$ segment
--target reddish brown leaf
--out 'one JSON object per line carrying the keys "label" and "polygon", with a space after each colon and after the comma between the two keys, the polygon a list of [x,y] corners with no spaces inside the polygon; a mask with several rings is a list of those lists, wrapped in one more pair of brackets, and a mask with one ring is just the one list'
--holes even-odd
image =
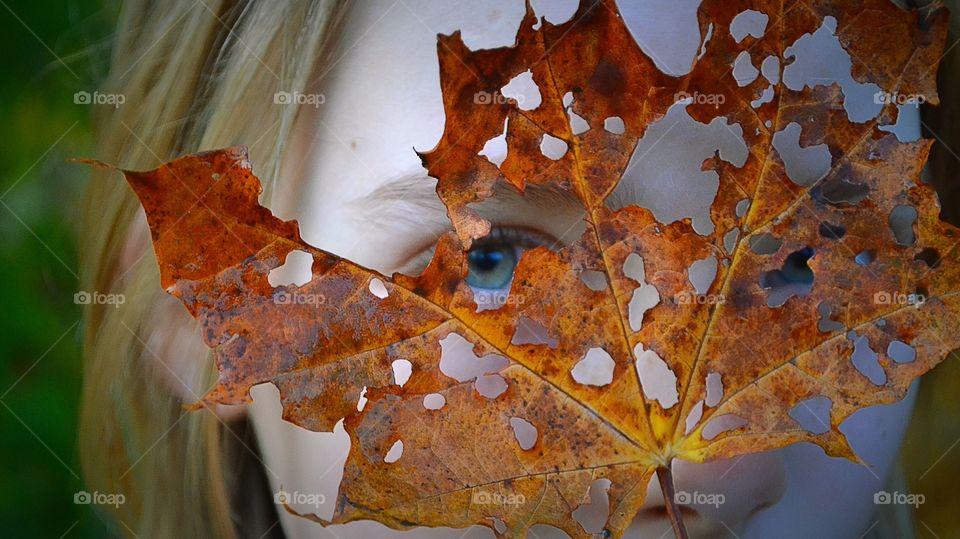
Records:
{"label": "reddish brown leaf", "polygon": [[[849,120],[838,84],[791,90],[781,79],[770,102],[754,107],[766,81],[738,86],[729,67],[740,51],[785,62],[785,49],[834,18],[837,37],[852,57],[854,79],[892,93],[915,94],[935,103],[935,67],[943,48],[947,15],[940,5],[904,13],[887,0],[776,2],[703,1],[700,31],[712,37],[686,77],[668,77],[639,49],[610,1],[585,1],[570,22],[556,26],[527,14],[514,47],[470,52],[457,34],[438,38],[446,128],[438,147],[422,156],[456,231],[441,237],[429,268],[420,276],[382,275],[305,244],[294,222],[282,222],[256,203],[261,188],[241,148],[187,156],[150,172],[125,172],[147,213],[164,285],[200,321],[220,371],[220,381],[205,403],[248,403],[250,386],[270,381],[280,389],[285,419],[310,430],[330,430],[341,417],[352,440],[333,523],[373,518],[393,527],[487,525],[501,519],[510,535],[523,536],[534,523],[552,524],[578,538],[587,534],[571,516],[596,478],[611,480],[608,532],[619,537],[639,510],[652,472],[676,458],[703,461],[810,441],[834,455],[856,459],[838,425],[858,409],[902,398],[910,382],[960,345],[957,229],[939,221],[936,194],[919,178],[931,141],[903,143],[877,127],[894,122],[897,107],[888,103],[874,119],[860,123]],[[717,156],[703,163],[720,177],[711,212],[713,231],[702,235],[686,220],[661,224],[649,210],[632,205],[614,210],[607,205],[640,138],[673,107],[678,92],[725,95],[723,103],[691,103],[685,109],[695,120],[708,124],[716,118],[740,129],[749,154],[740,167]],[[588,226],[579,241],[556,250],[540,247],[523,253],[509,293],[525,300],[478,312],[466,276],[465,252],[490,226],[469,206],[490,198],[496,186],[523,190],[532,184],[579,200]],[[806,186],[792,180],[771,138],[794,122],[800,126],[802,147],[826,145],[832,157],[827,175]],[[487,362],[499,355],[505,390],[493,399],[479,394],[472,379],[458,380],[441,372],[441,357],[459,344]],[[813,271],[812,289],[775,307],[762,284],[797,256]],[[538,108],[523,111],[512,101],[477,102],[478,93],[491,94],[528,69],[543,98]],[[267,274],[296,249],[313,256],[312,280],[303,286],[272,287]],[[819,395],[831,400],[830,427],[820,434],[803,429],[789,414],[796,404]],[[600,348],[615,364],[610,384],[579,384],[571,373],[577,363]],[[771,18],[764,36],[734,40],[729,25],[747,7]],[[873,382],[850,361],[857,339],[864,338],[877,353],[885,380]],[[900,244],[886,223],[897,206],[915,207],[914,243]],[[690,282],[690,265],[710,257],[718,262],[706,302]],[[506,119],[508,156],[499,168],[478,154],[488,140],[502,133]],[[517,327],[539,323],[556,343],[512,344]],[[663,393],[642,382],[637,363],[677,381]],[[524,503],[479,505],[471,502],[477,490],[520,496]],[[642,286],[660,298],[640,319],[629,304]],[[412,377],[401,387],[393,383],[391,363],[399,358],[412,362]],[[545,133],[566,143],[567,151],[556,160],[539,151]],[[537,429],[533,446],[522,447],[513,430],[517,417]],[[898,364],[886,352],[894,340],[915,349],[916,359]],[[706,437],[713,419],[739,417],[734,429]],[[567,111],[581,116],[592,129],[574,135]],[[423,398],[440,392],[446,403],[436,411],[423,408]],[[837,192],[853,184],[867,196],[842,202]],[[581,277],[599,271],[607,285],[595,291]],[[388,464],[383,458],[398,439],[404,444],[400,459]],[[623,120],[623,133],[602,128],[612,116]],[[728,252],[723,238],[736,227],[738,240]],[[751,249],[759,238],[770,239],[777,249]],[[299,294],[317,301],[284,302],[285,294]],[[907,304],[898,300],[916,292],[924,301]],[[366,386],[367,405],[359,412],[356,403]]]}

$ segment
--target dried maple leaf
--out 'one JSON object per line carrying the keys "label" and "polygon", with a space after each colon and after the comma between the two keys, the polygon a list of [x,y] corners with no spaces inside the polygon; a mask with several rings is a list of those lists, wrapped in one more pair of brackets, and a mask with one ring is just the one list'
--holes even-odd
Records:
{"label": "dried maple leaf", "polygon": [[[536,522],[557,526],[576,538],[587,535],[572,515],[596,479],[610,480],[607,532],[619,537],[638,512],[654,471],[667,472],[673,458],[704,461],[810,441],[834,455],[857,459],[838,426],[857,409],[902,399],[909,383],[960,345],[956,229],[939,221],[936,194],[919,176],[931,142],[903,142],[878,127],[894,122],[897,108],[889,103],[872,120],[850,121],[839,84],[791,89],[777,76],[773,100],[751,105],[767,84],[760,79],[740,87],[729,68],[740,50],[786,63],[785,49],[832,20],[837,38],[853,59],[853,80],[936,103],[935,67],[943,48],[948,13],[938,3],[921,11],[901,11],[888,1],[704,1],[699,12],[705,47],[687,76],[666,76],[636,45],[611,0],[584,2],[569,22],[555,26],[527,12],[514,47],[471,52],[456,34],[438,38],[446,125],[439,147],[421,156],[456,228],[439,240],[430,266],[420,276],[382,275],[304,243],[294,222],[279,220],[256,202],[261,189],[242,148],[187,156],[149,172],[124,172],[146,210],[164,286],[200,321],[221,375],[203,403],[245,404],[253,385],[269,381],[279,388],[285,419],[310,430],[327,431],[342,417],[352,442],[332,524],[372,518],[392,527],[486,525],[505,535],[522,536]],[[611,210],[609,199],[647,127],[664,118],[679,92],[725,95],[723,103],[687,102],[686,113],[705,124],[720,116],[727,126],[739,125],[748,154],[739,166],[717,155],[702,164],[719,178],[708,234],[694,229],[689,219],[661,224],[649,210],[633,205]],[[580,240],[556,250],[539,247],[522,254],[509,294],[526,299],[479,312],[465,278],[468,245],[490,227],[470,206],[488,199],[499,183],[524,191],[530,185],[565,193],[583,205],[586,228]],[[772,138],[793,122],[801,125],[801,146],[827,145],[830,171],[804,186],[792,180]],[[529,69],[543,99],[534,110],[522,110],[514,100],[477,101]],[[270,286],[267,275],[295,250],[312,255],[312,279],[302,286]],[[798,260],[815,277],[808,289],[770,307],[773,282]],[[815,396],[830,399],[830,425],[819,433],[802,428],[790,410]],[[470,345],[482,372],[460,376],[445,374],[444,349]],[[731,21],[747,7],[766,14],[771,22],[762,36],[733,37]],[[611,381],[579,384],[572,371],[588,356],[613,365]],[[712,258],[719,263],[707,294],[723,301],[703,301],[691,281],[692,262]],[[499,167],[479,154],[486,141],[501,134],[506,120],[508,155]],[[899,237],[887,224],[899,206],[916,210],[909,237]],[[851,357],[864,342],[876,351],[880,374],[866,375]],[[515,333],[522,324],[541,325],[551,342],[516,344]],[[476,376],[500,377],[500,394],[484,397],[475,386]],[[412,363],[412,375],[403,386],[395,384],[391,364],[401,358]],[[478,491],[516,497],[517,504],[474,504]],[[546,134],[567,144],[565,153],[548,157],[540,148]],[[278,293],[322,297],[318,302],[278,302]],[[652,293],[657,303],[638,313],[634,301]],[[913,347],[912,362],[893,357],[897,347]],[[443,406],[423,407],[425,395],[442,394]],[[400,460],[384,458],[397,441],[403,442]],[[587,272],[600,272],[603,286],[587,286]],[[592,128],[575,134],[571,112]],[[922,301],[896,302],[900,294],[916,294]],[[603,129],[609,119],[620,119],[623,129]],[[367,404],[358,412],[357,402],[366,387]],[[523,442],[514,429],[536,436]]]}

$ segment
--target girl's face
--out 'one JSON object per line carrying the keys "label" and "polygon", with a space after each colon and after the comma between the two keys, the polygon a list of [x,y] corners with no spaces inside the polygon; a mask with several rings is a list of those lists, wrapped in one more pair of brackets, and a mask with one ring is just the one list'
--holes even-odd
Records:
{"label": "girl's face", "polygon": [[[371,0],[355,3],[347,18],[341,40],[330,64],[320,66],[321,80],[309,91],[324,95],[323,105],[303,107],[284,160],[282,177],[275,194],[273,211],[281,217],[299,219],[304,238],[312,244],[388,274],[395,271],[416,272],[430,259],[430,247],[450,224],[414,149],[431,150],[442,135],[444,120],[438,73],[436,34],[460,30],[467,45],[475,49],[512,45],[524,10],[523,0],[469,1]],[[677,463],[675,470],[677,492],[689,494],[691,511],[684,511],[688,528],[693,537],[856,537],[873,525],[874,493],[883,490],[911,411],[912,395],[903,402],[858,412],[841,426],[856,451],[868,465],[826,457],[821,449],[808,444],[706,464]],[[303,495],[291,498],[296,509],[331,517],[349,439],[340,427],[333,433],[313,433],[281,421],[278,393],[270,384],[255,387],[251,413],[273,489]],[[544,244],[555,247],[578,237],[582,230],[581,210],[558,202],[499,193],[481,209],[494,226],[493,238],[479,243],[471,257],[470,283],[482,298],[508,291],[515,259],[527,248]],[[732,134],[698,131],[679,107],[664,120],[669,132],[639,158],[636,154],[624,182],[643,181],[650,200],[624,201],[650,207],[658,214],[697,217],[689,204],[690,191],[679,191],[685,177],[698,173],[702,147],[724,148]],[[696,22],[697,0],[650,0],[620,4],[621,11],[642,49],[664,70],[679,75],[687,72],[702,43]],[[288,537],[387,537],[402,533],[365,521],[326,529],[277,509]],[[830,46],[827,30],[818,45],[798,52],[797,64],[805,65],[809,76],[841,78],[846,54]],[[647,504],[630,533],[641,538],[671,534],[658,485],[651,481]],[[532,2],[539,13],[555,24],[569,20],[577,5],[574,1]],[[916,136],[919,123],[914,111],[906,110],[896,129],[905,137]],[[465,530],[416,530],[416,537],[462,537]],[[797,163],[815,167],[815,157],[801,151]],[[471,537],[493,536],[491,531],[477,527],[466,532]],[[491,145],[487,156],[493,160],[505,150]],[[550,537],[551,530],[533,529],[537,537]],[[870,110],[870,95],[864,95],[860,104]]]}

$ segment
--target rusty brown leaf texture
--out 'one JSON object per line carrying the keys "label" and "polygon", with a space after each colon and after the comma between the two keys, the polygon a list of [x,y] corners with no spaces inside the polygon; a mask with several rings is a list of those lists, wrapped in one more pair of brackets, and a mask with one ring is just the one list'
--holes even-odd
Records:
{"label": "rusty brown leaf texture", "polygon": [[[902,142],[879,126],[896,123],[897,105],[887,102],[873,119],[850,121],[838,83],[792,90],[778,77],[772,100],[752,105],[768,84],[764,77],[740,87],[730,69],[740,51],[788,64],[784,49],[833,20],[836,37],[851,57],[853,80],[936,104],[935,74],[944,43],[948,14],[940,4],[905,12],[887,0],[703,1],[699,16],[703,50],[685,76],[665,75],[632,39],[612,0],[584,1],[570,21],[556,26],[527,12],[513,47],[472,51],[457,33],[438,40],[446,129],[436,149],[420,155],[454,226],[438,241],[431,264],[420,276],[383,275],[305,243],[294,221],[281,221],[257,203],[261,186],[242,147],[186,156],[148,172],[124,172],[146,211],[164,289],[181,300],[201,325],[221,376],[202,403],[247,404],[251,386],[268,382],[279,388],[284,419],[309,430],[328,431],[343,417],[351,442],[332,524],[372,518],[392,527],[486,525],[505,535],[522,537],[534,523],[551,524],[578,538],[588,534],[572,516],[597,478],[610,480],[607,532],[619,537],[639,511],[653,471],[677,458],[700,462],[811,441],[831,455],[857,459],[838,425],[858,409],[902,399],[910,383],[960,345],[957,229],[940,221],[936,193],[919,177],[932,141]],[[727,96],[723,102],[689,102],[685,111],[698,122],[738,126],[749,154],[737,165],[716,154],[701,165],[719,178],[710,213],[714,231],[699,234],[688,218],[664,224],[636,204],[613,210],[608,202],[647,127],[663,118],[679,93]],[[478,312],[466,275],[466,251],[491,228],[474,208],[501,187],[523,191],[531,188],[555,190],[581,204],[586,225],[582,237],[566,246],[530,249],[520,258],[509,294],[526,299]],[[791,123],[799,124],[801,147],[828,146],[829,171],[805,186],[792,180],[772,137]],[[506,387],[495,397],[481,395],[474,379],[456,379],[440,369],[444,346],[469,345],[478,362],[503,358],[493,373]],[[813,273],[812,287],[772,307],[768,299],[778,271],[799,257]],[[267,276],[295,250],[312,256],[312,279],[302,286],[271,286]],[[481,100],[529,69],[543,100],[530,111],[509,99]],[[590,353],[613,361],[612,380],[603,384],[580,384],[571,372]],[[790,412],[811,398],[830,399],[829,426],[804,429]],[[763,35],[732,36],[731,21],[748,8],[770,17]],[[718,263],[708,290],[696,291],[689,277],[692,262],[711,258]],[[487,141],[501,134],[506,120],[507,157],[498,167],[479,153]],[[852,360],[855,348],[868,343],[882,372],[869,377]],[[898,236],[888,224],[898,206],[916,210],[909,234]],[[550,341],[514,344],[521,324],[538,325]],[[657,303],[639,315],[630,309],[638,290],[647,286]],[[473,504],[477,491],[512,497],[523,504]],[[563,155],[549,157],[539,149],[546,134],[567,144]],[[402,358],[413,365],[404,385],[395,384],[391,365]],[[277,294],[315,294],[322,302],[277,302]],[[532,427],[536,440],[521,445],[514,428]],[[399,439],[404,449],[395,463],[383,458]],[[424,397],[442,394],[443,406],[425,408]],[[583,119],[590,129],[574,133],[572,113]],[[586,285],[584,273],[602,276],[600,287]],[[610,118],[622,120],[623,129],[604,129]],[[914,351],[909,361],[894,356],[903,348]],[[357,409],[363,389],[368,403]]]}

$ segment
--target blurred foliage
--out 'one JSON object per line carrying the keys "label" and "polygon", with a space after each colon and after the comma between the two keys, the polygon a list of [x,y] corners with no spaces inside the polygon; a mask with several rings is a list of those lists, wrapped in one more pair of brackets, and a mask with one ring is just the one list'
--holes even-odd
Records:
{"label": "blurred foliage", "polygon": [[936,538],[957,537],[960,532],[960,494],[957,489],[957,480],[960,476],[960,430],[958,415],[958,401],[960,397],[960,355],[955,351],[949,358],[921,380],[916,408],[903,448],[904,471],[911,492],[925,495],[925,503],[918,507],[914,515],[917,538]]}
{"label": "blurred foliage", "polygon": [[[960,351],[954,351],[944,362],[922,378],[914,413],[902,450],[905,476],[911,492],[925,495],[925,503],[916,509],[914,516],[917,537],[935,539],[960,536],[960,493],[957,489],[957,480],[960,476]],[[941,102],[938,107],[926,106],[922,110],[924,136],[935,141],[927,169],[931,182],[937,189],[942,205],[941,219],[960,227],[960,184],[957,180],[957,172],[960,168],[960,45],[960,0],[945,0],[952,14],[946,54],[939,64],[938,86]]]}
{"label": "blurred foliage", "polygon": [[88,106],[74,104],[73,93],[93,89],[108,67],[110,35],[116,22],[117,5],[100,1],[52,3],[20,0],[0,4],[0,45],[3,76],[0,80],[0,124],[5,128],[0,140],[0,297],[0,366],[0,430],[3,440],[0,452],[4,470],[0,487],[0,522],[4,523],[3,537],[104,537],[108,531],[88,505],[74,505],[74,493],[83,489],[76,447],[76,428],[82,369],[80,307],[73,302],[77,287],[77,259],[75,249],[76,207],[88,174],[84,167],[64,162],[68,157],[92,155]]}

